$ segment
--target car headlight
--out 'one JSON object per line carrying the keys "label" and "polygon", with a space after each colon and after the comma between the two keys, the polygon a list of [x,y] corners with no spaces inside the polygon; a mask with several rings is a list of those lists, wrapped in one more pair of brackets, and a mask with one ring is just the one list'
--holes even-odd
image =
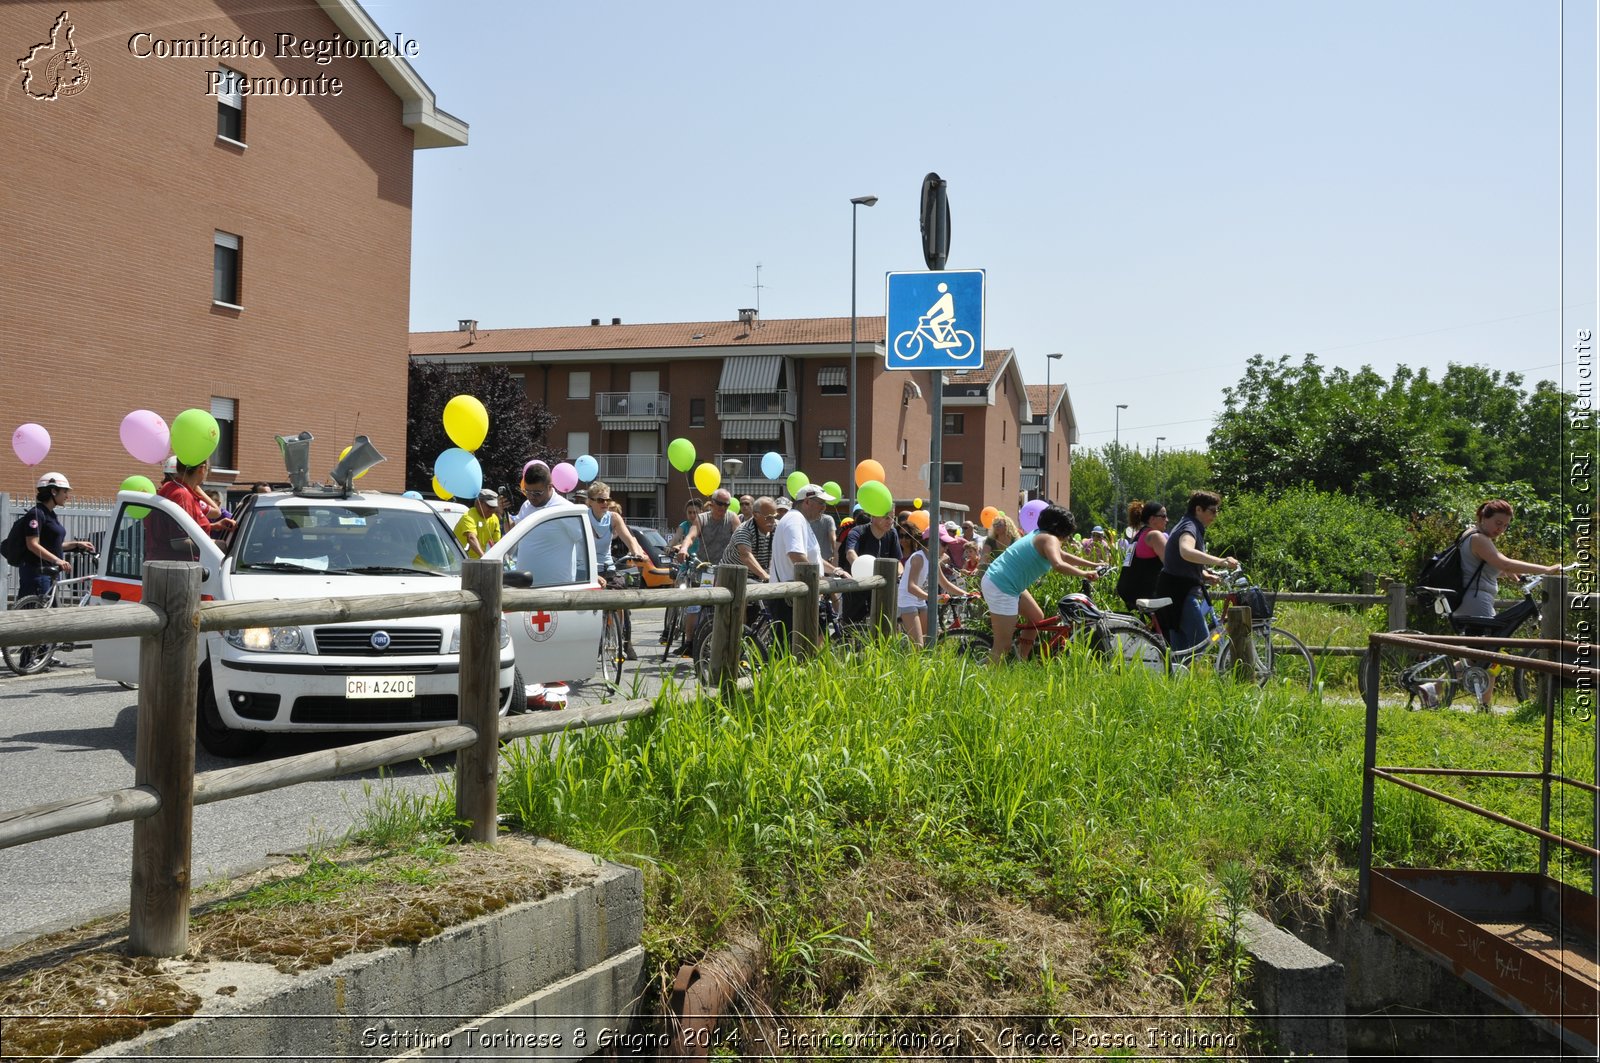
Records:
{"label": "car headlight", "polygon": [[257,652],[304,653],[305,645],[301,629],[296,626],[286,627],[260,627],[228,630],[222,633],[226,642],[238,649]]}
{"label": "car headlight", "polygon": [[[511,640],[509,624],[503,616],[499,623],[499,646],[503,649],[509,645]],[[458,623],[452,635],[448,652],[453,654],[460,653],[461,629]]]}

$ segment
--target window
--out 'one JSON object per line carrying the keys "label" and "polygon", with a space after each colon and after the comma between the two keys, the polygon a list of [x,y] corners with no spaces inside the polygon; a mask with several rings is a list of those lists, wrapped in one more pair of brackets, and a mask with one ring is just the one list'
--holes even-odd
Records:
{"label": "window", "polygon": [[244,101],[239,89],[241,74],[223,66],[217,89],[217,137],[242,146],[244,142]]}
{"label": "window", "polygon": [[231,307],[241,307],[241,237],[216,230],[214,234],[214,274],[213,303]]}
{"label": "window", "polygon": [[824,395],[839,395],[848,393],[847,367],[836,366],[834,367],[822,367],[817,370],[817,383],[820,393]]}
{"label": "window", "polygon": [[900,440],[900,466],[903,470],[908,467],[908,445],[906,439]]}
{"label": "window", "polygon": [[964,435],[964,413],[944,413],[943,418],[943,435]]}
{"label": "window", "polygon": [[570,371],[568,386],[568,399],[587,399],[591,396],[590,383],[590,371]]}
{"label": "window", "polygon": [[819,456],[823,459],[842,459],[846,457],[846,448],[847,434],[846,430],[829,429],[819,430]]}
{"label": "window", "polygon": [[691,398],[689,406],[689,426],[693,428],[704,427],[706,418],[706,400],[702,398]]}
{"label": "window", "polygon": [[211,464],[213,468],[232,471],[237,471],[238,467],[235,447],[236,433],[236,399],[213,397],[211,401],[211,413],[218,423],[219,435],[217,446],[211,458]]}
{"label": "window", "polygon": [[941,482],[945,484],[963,484],[963,463],[943,463],[942,468],[942,475]]}
{"label": "window", "polygon": [[590,453],[589,446],[589,432],[568,432],[566,451],[570,461],[578,456]]}

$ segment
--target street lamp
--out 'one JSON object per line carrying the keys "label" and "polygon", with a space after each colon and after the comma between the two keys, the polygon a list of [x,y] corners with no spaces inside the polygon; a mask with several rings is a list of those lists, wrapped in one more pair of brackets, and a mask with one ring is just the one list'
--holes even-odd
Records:
{"label": "street lamp", "polygon": [[1049,476],[1049,467],[1053,410],[1050,381],[1051,373],[1051,363],[1062,358],[1062,353],[1047,353],[1046,378],[1046,415],[1041,489],[1038,497],[1047,499],[1052,497]]}
{"label": "street lamp", "polygon": [[1128,404],[1117,404],[1114,425],[1114,463],[1113,467],[1114,489],[1114,508],[1112,516],[1112,524],[1120,528],[1123,522],[1121,502],[1120,473],[1120,412],[1128,408]]}
{"label": "street lamp", "polygon": [[849,384],[849,425],[847,447],[848,478],[852,500],[855,495],[855,471],[857,460],[856,446],[857,438],[857,306],[856,262],[857,206],[873,207],[879,199],[874,194],[851,198],[852,210],[851,290],[851,318]]}

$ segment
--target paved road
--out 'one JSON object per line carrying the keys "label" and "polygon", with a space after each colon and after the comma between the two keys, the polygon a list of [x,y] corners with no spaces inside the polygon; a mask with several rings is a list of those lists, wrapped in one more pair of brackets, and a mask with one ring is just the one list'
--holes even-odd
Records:
{"label": "paved road", "polygon": [[[132,786],[137,694],[95,677],[89,650],[63,653],[67,665],[40,676],[20,678],[0,669],[0,811]],[[319,837],[338,836],[359,820],[370,787],[391,785],[425,793],[449,778],[453,755],[386,769],[387,783],[375,772],[196,807],[194,818],[193,865],[197,882],[225,878],[282,854],[303,851]],[[46,929],[75,924],[92,915],[127,909],[133,825],[124,823],[0,851],[0,948]],[[659,645],[660,613],[635,613],[636,643],[642,656],[636,667],[646,697],[658,690],[663,673],[687,675],[687,662],[669,658],[664,667]],[[325,748],[371,736],[287,736],[270,741],[262,760]],[[199,750],[196,768],[202,772],[230,764]],[[594,700],[574,687],[574,707]]]}

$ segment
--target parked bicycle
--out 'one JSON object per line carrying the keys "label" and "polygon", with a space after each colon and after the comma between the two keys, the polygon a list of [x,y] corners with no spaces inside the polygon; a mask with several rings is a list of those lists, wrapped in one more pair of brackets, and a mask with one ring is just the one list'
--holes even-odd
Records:
{"label": "parked bicycle", "polygon": [[[693,635],[686,635],[688,618],[701,615],[702,609],[698,606],[674,607],[665,610],[663,632],[659,642],[663,648],[663,659],[671,657],[680,645],[684,646],[686,655],[693,655]],[[714,569],[710,564],[686,558],[677,564],[674,574],[673,586],[679,589],[699,588],[705,580],[705,575]]]}
{"label": "parked bicycle", "polygon": [[[12,611],[33,610],[82,605],[87,600],[94,575],[57,578],[46,595],[27,595],[17,599],[12,606]],[[54,654],[75,649],[74,643],[39,643],[19,646],[8,646],[3,649],[3,661],[14,674],[21,676],[40,674],[59,662]],[[91,550],[69,550],[68,554],[76,556],[95,556]]]}
{"label": "parked bicycle", "polygon": [[[1255,659],[1254,678],[1258,685],[1281,683],[1310,690],[1315,688],[1316,676],[1315,660],[1306,645],[1294,634],[1277,626],[1274,617],[1275,597],[1252,583],[1242,571],[1211,570],[1219,579],[1216,587],[1225,606],[1247,606],[1251,611],[1251,641]],[[1236,651],[1227,634],[1223,617],[1213,605],[1210,591],[1205,591],[1206,637],[1197,644],[1171,653],[1173,664],[1193,669],[1199,659],[1212,654],[1215,670],[1226,673],[1233,669]],[[1157,613],[1171,604],[1171,598],[1137,599],[1135,606],[1146,618],[1150,630],[1165,639]]]}
{"label": "parked bicycle", "polygon": [[[1080,639],[1092,653],[1120,666],[1137,666],[1161,673],[1168,672],[1170,656],[1164,639],[1141,626],[1133,618],[1103,612],[1084,594],[1068,594],[1059,600],[1054,616],[1047,616],[1039,621],[1025,621],[1017,625],[1009,652],[1020,657],[1019,647],[1026,641],[1034,642],[1031,657],[1036,660],[1046,660],[1066,650],[1069,642]],[[976,660],[987,660],[993,643],[992,634],[972,629],[953,629],[940,635],[940,641],[952,645],[958,653]]]}
{"label": "parked bicycle", "polygon": [[[620,688],[625,665],[629,659],[627,652],[631,631],[631,614],[627,608],[605,610],[597,654],[595,680],[613,691]],[[649,563],[647,558],[636,555],[627,555],[617,560],[630,566],[626,571],[620,569],[610,575],[607,585],[609,589],[633,589],[640,586],[643,566]]]}
{"label": "parked bicycle", "polygon": [[[1481,712],[1512,708],[1529,700],[1535,694],[1537,673],[1529,669],[1471,660],[1446,653],[1428,653],[1389,643],[1379,647],[1380,694],[1406,694],[1406,708],[1449,708],[1458,696],[1466,694]],[[1535,593],[1546,577],[1535,575],[1522,581],[1522,600],[1501,611],[1488,637],[1538,637],[1542,614]],[[1491,626],[1483,619],[1461,620],[1452,617],[1447,591],[1442,588],[1418,587],[1418,608],[1433,612],[1459,634],[1470,624]],[[1364,698],[1367,692],[1369,652],[1361,656],[1357,683]],[[1425,631],[1407,628],[1393,633],[1428,639]],[[1576,567],[1576,562],[1562,570],[1567,572]]]}

